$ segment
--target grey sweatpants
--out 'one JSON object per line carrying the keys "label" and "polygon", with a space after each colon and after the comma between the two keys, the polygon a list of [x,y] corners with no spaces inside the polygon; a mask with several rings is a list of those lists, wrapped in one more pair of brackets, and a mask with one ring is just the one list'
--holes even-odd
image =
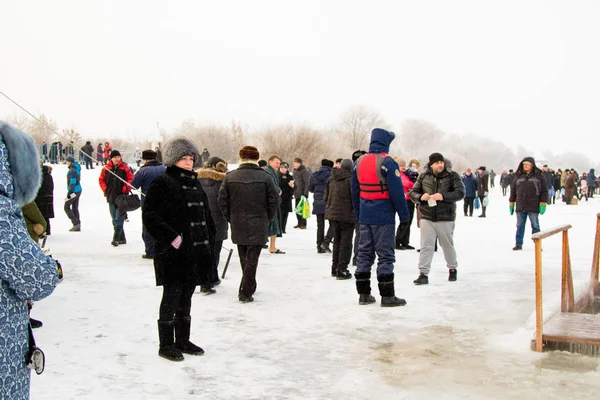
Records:
{"label": "grey sweatpants", "polygon": [[454,246],[453,237],[455,222],[451,221],[432,222],[432,221],[420,219],[420,230],[421,236],[420,245],[421,247],[418,267],[421,274],[428,275],[430,270],[433,257],[436,238],[437,237],[442,248],[448,269],[456,269],[458,265],[456,253]]}

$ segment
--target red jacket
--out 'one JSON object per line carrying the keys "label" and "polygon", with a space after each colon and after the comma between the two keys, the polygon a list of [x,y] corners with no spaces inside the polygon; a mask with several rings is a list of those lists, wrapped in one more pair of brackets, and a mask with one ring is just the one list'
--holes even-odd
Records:
{"label": "red jacket", "polygon": [[412,200],[408,194],[410,190],[414,187],[414,182],[412,182],[408,176],[403,172],[400,173],[402,183],[404,188],[404,192],[406,200],[408,201]]}
{"label": "red jacket", "polygon": [[129,183],[133,180],[134,176],[130,168],[126,163],[122,162],[115,168],[114,164],[110,160],[102,170],[99,177],[99,184],[108,202],[113,202],[115,197],[120,194],[127,194],[130,190],[130,186],[121,181],[109,172],[111,171],[121,178]]}

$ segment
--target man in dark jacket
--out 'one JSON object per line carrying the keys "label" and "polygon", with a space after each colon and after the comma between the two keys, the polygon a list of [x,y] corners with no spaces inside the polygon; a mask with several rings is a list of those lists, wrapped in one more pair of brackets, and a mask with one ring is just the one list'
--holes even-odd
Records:
{"label": "man in dark jacket", "polygon": [[51,174],[52,170],[52,166],[42,165],[42,181],[35,201],[47,224],[46,232],[47,236],[51,234],[50,218],[54,218],[53,195],[54,186],[53,179]]}
{"label": "man in dark jacket", "polygon": [[413,201],[419,204],[421,216],[420,224],[421,236],[421,249],[419,259],[419,277],[413,282],[417,285],[428,284],[428,275],[430,270],[437,238],[443,250],[446,263],[449,270],[448,281],[456,281],[458,264],[453,239],[456,215],[456,203],[465,197],[465,189],[459,174],[451,170],[451,164],[439,153],[432,153],[429,157],[429,164],[425,172],[420,175],[410,194]]}
{"label": "man in dark jacket", "polygon": [[294,209],[292,205],[293,195],[293,182],[291,185],[293,178],[289,171],[289,164],[286,162],[281,162],[278,175],[281,192],[280,217],[280,227],[283,235],[286,233],[287,220],[290,212],[294,212]]}
{"label": "man in dark jacket", "polygon": [[[141,207],[143,211],[147,193],[152,182],[158,177],[165,173],[166,167],[160,162],[156,160],[156,152],[149,150],[144,150],[142,153],[142,158],[144,163],[137,172],[131,183],[132,186],[139,189],[143,194],[141,198]],[[145,252],[141,257],[145,259],[153,259],[155,254],[155,240],[151,237],[144,224],[142,224],[142,236],[145,246]]]}
{"label": "man in dark jacket", "polygon": [[354,226],[356,221],[352,205],[351,183],[353,162],[348,159],[340,161],[340,168],[333,168],[332,175],[328,182],[325,194],[326,209],[325,216],[333,230],[334,234],[331,276],[339,280],[349,279],[353,276],[348,270],[348,266],[350,262],[352,250],[352,239],[354,230]]}
{"label": "man in dark jacket", "polygon": [[121,156],[119,150],[111,150],[107,163],[102,170],[99,177],[99,183],[108,203],[114,231],[111,245],[116,246],[127,243],[123,227],[125,217],[125,213],[120,212],[115,202],[116,198],[122,194],[127,194],[130,190],[130,186],[124,182],[130,183],[134,177],[129,166],[121,160]]}
{"label": "man in dark jacket", "polygon": [[316,242],[317,246],[317,253],[331,253],[331,250],[329,246],[333,238],[333,231],[330,223],[326,236],[325,233],[325,218],[326,204],[324,196],[327,185],[331,175],[331,171],[334,165],[333,161],[324,158],[321,162],[321,168],[311,175],[308,189],[313,195],[313,207],[312,214],[316,215],[317,219],[317,238]]}
{"label": "man in dark jacket", "polygon": [[203,165],[208,162],[210,158],[210,154],[206,147],[204,148],[202,153],[200,157],[201,159],[202,165]]}
{"label": "man in dark jacket", "polygon": [[547,164],[544,164],[542,168],[542,175],[546,183],[547,191],[548,189],[548,194],[547,203],[551,205],[552,199],[552,190],[554,181],[554,177]]}
{"label": "man in dark jacket", "polygon": [[401,222],[407,222],[410,218],[398,165],[392,158],[387,155],[391,143],[395,137],[394,133],[376,127],[371,133],[369,153],[361,157],[356,161],[352,178],[352,201],[355,215],[360,224],[359,251],[355,276],[357,289],[359,296],[359,304],[364,305],[374,303],[375,299],[371,294],[370,276],[376,253],[378,258],[377,275],[379,291],[381,296],[381,306],[386,307],[405,306],[406,300],[395,297],[394,278],[395,246],[395,228],[396,214],[398,214]]}
{"label": "man in dark jacket", "polygon": [[94,150],[93,146],[91,145],[91,141],[86,141],[86,143],[81,149],[85,155],[84,156],[85,161],[86,169],[94,169],[93,165],[93,161],[92,154]]}
{"label": "man in dark jacket", "polygon": [[[311,174],[302,163],[304,161],[300,158],[295,158],[293,164],[294,169],[293,174],[294,184],[293,182],[294,192],[295,204],[297,207],[303,195],[308,200],[309,187],[309,183]],[[307,224],[307,220],[300,215],[301,214],[296,214],[298,222],[298,224],[293,228],[306,229]]]}
{"label": "man in dark jacket", "polygon": [[595,170],[591,168],[587,176],[588,196],[589,198],[593,198],[593,196],[595,189],[596,182]]}
{"label": "man in dark jacket", "polygon": [[219,192],[218,203],[225,219],[231,224],[232,242],[237,245],[243,274],[239,290],[239,300],[244,303],[252,302],[256,287],[256,273],[262,246],[267,240],[270,221],[276,217],[279,201],[279,194],[271,177],[258,166],[259,153],[256,147],[250,146],[245,146],[240,149],[239,155],[241,160],[237,169],[227,174],[222,183]]}
{"label": "man in dark jacket", "polygon": [[[280,223],[281,216],[278,208],[275,218],[270,222],[269,229],[269,252],[272,254],[285,254],[285,252],[281,250],[276,247],[276,238],[282,236],[281,232]],[[264,169],[272,178],[279,196],[281,195],[281,191],[279,183],[278,172],[281,160],[277,155],[273,155],[269,157],[267,166]]]}
{"label": "man in dark jacket", "polygon": [[477,170],[478,174],[477,181],[478,179],[477,188],[477,195],[479,199],[482,210],[482,214],[478,216],[481,218],[486,218],[487,201],[486,197],[488,196],[489,188],[489,178],[490,180],[489,174],[485,166],[481,166]]}
{"label": "man in dark jacket", "polygon": [[472,173],[471,169],[468,167],[462,177],[462,181],[465,188],[465,193],[463,209],[464,213],[464,216],[468,216],[472,217],[473,215],[474,201],[477,194],[478,180]]}
{"label": "man in dark jacket", "polygon": [[509,201],[509,209],[511,216],[516,209],[517,217],[516,246],[512,250],[522,250],[523,240],[527,218],[529,218],[532,228],[532,235],[540,231],[539,220],[539,214],[544,214],[546,209],[548,194],[548,190],[546,185],[546,181],[542,175],[541,170],[535,166],[535,161],[533,157],[525,157],[520,164],[515,174],[515,179],[511,185]]}

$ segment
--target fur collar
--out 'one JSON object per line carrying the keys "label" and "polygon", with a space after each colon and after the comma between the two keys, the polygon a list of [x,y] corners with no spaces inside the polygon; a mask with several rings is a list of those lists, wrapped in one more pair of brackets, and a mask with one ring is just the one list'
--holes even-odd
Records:
{"label": "fur collar", "polygon": [[0,168],[5,176],[0,177],[4,180],[10,181],[12,177],[12,193],[6,193],[16,202],[21,206],[34,201],[41,183],[41,169],[39,163],[39,156],[37,148],[32,138],[27,134],[9,125],[0,122],[0,140],[2,140],[6,148],[8,155],[6,160],[8,168]]}
{"label": "fur collar", "polygon": [[[198,179],[210,179],[216,181],[223,181],[225,177],[226,173],[224,172],[218,171],[217,169],[207,168],[201,168],[197,170],[196,169],[197,176],[198,174]],[[219,162],[217,166],[218,168],[219,164],[224,164]]]}

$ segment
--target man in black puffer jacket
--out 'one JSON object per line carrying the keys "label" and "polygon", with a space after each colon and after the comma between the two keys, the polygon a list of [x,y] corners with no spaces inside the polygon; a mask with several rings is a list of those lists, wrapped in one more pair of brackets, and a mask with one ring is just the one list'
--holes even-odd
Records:
{"label": "man in black puffer jacket", "polygon": [[420,276],[413,282],[417,285],[428,284],[428,274],[430,269],[437,237],[442,248],[449,272],[449,281],[457,281],[457,259],[453,241],[453,237],[456,215],[456,203],[464,198],[465,190],[462,180],[459,174],[451,170],[451,164],[439,153],[432,153],[429,157],[429,164],[425,172],[421,174],[409,194],[412,200],[419,205],[421,217],[420,223],[421,237],[421,248],[419,262]]}
{"label": "man in black puffer jacket", "polygon": [[348,266],[350,262],[352,250],[352,239],[356,220],[352,203],[351,188],[352,168],[353,164],[351,160],[347,159],[341,161],[341,167],[332,169],[332,176],[328,182],[324,197],[326,204],[325,219],[329,220],[330,225],[334,233],[331,275],[339,280],[351,279],[352,275],[348,270]]}

